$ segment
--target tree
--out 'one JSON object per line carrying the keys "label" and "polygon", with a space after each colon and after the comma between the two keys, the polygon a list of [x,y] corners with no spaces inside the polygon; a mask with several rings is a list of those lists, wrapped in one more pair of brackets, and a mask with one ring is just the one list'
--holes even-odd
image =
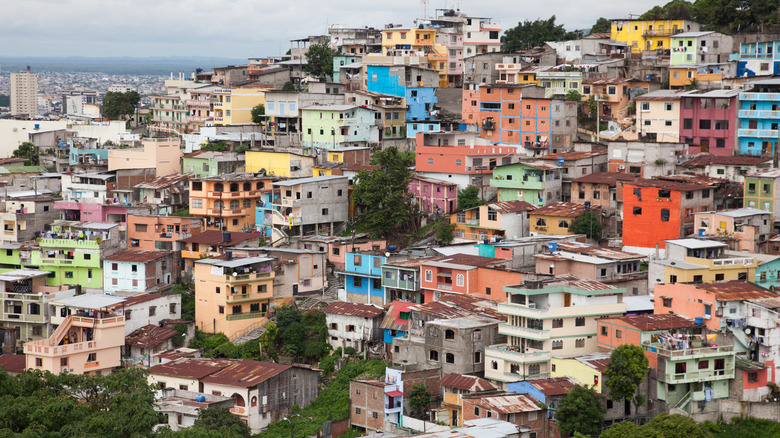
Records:
{"label": "tree", "polygon": [[263,117],[262,117],[265,113],[265,108],[263,104],[258,104],[258,105],[254,107],[251,111],[252,122],[256,124],[261,124],[263,120]]}
{"label": "tree", "polygon": [[570,226],[569,230],[577,234],[584,234],[588,237],[595,240],[600,240],[603,226],[602,226],[599,212],[595,210],[590,210],[585,212],[576,218],[575,219]]}
{"label": "tree", "polygon": [[634,415],[636,415],[636,408],[644,403],[644,398],[636,393],[637,388],[644,381],[645,375],[649,372],[648,360],[644,353],[643,348],[637,345],[627,344],[623,344],[612,351],[610,357],[611,361],[604,373],[606,377],[605,384],[609,391],[609,396],[614,400],[629,400],[634,406]]}
{"label": "tree", "polygon": [[291,81],[287,81],[283,86],[282,91],[295,91],[295,87],[293,83]]}
{"label": "tree", "polygon": [[559,430],[570,435],[575,432],[579,432],[586,435],[598,435],[601,428],[606,410],[602,404],[600,397],[593,388],[587,388],[576,384],[558,403],[558,407],[555,412],[555,417],[558,422]]}
{"label": "tree", "polygon": [[464,189],[458,191],[457,201],[458,209],[461,210],[466,210],[482,205],[484,202],[480,199],[479,194],[479,187],[469,185]]}
{"label": "tree", "polygon": [[555,25],[555,14],[546,20],[538,19],[532,22],[527,20],[508,30],[504,34],[501,39],[503,51],[509,52],[536,47],[548,41],[561,41],[582,38],[582,31],[567,32],[562,25]]}
{"label": "tree", "polygon": [[330,347],[327,342],[328,332],[324,313],[315,311],[302,312],[289,306],[282,306],[276,310],[277,333],[275,337],[275,350],[292,357],[296,360],[309,363],[316,363],[329,352]]}
{"label": "tree", "polygon": [[25,165],[29,166],[32,165],[39,165],[39,155],[34,144],[30,142],[24,142],[12,153],[12,157],[25,159]]}
{"label": "tree", "polygon": [[[698,424],[691,418],[681,415],[670,415],[667,413],[662,413],[645,424],[640,426],[630,422],[624,422],[615,424],[602,433],[598,438],[712,438],[713,434],[712,435],[705,424]],[[721,436],[777,436],[772,434],[766,435],[754,435],[735,433]]]}
{"label": "tree", "polygon": [[134,91],[130,91],[125,93],[117,92],[107,92],[103,100],[102,113],[104,117],[116,120],[120,119],[124,116],[134,115],[136,106],[140,101],[140,96],[138,92]]}
{"label": "tree", "polygon": [[248,438],[251,436],[251,431],[247,425],[241,421],[239,417],[231,413],[228,408],[212,407],[207,409],[201,409],[198,418],[193,425],[193,427],[203,429],[208,431],[217,430],[224,436],[239,437],[237,436]]}
{"label": "tree", "polygon": [[322,42],[311,45],[306,53],[307,63],[304,69],[305,72],[323,81],[333,76],[333,57],[339,53],[329,47],[329,42],[323,40]]}
{"label": "tree", "polygon": [[436,227],[436,240],[444,244],[448,244],[452,242],[454,236],[453,235],[455,229],[455,225],[448,222],[439,222]]}
{"label": "tree", "polygon": [[582,95],[578,90],[572,89],[567,92],[565,96],[565,100],[570,101],[581,102],[582,96]]}
{"label": "tree", "polygon": [[692,19],[694,10],[692,4],[684,0],[673,0],[663,6],[655,6],[640,16],[640,19],[645,20],[688,20]]}
{"label": "tree", "polygon": [[424,411],[428,406],[431,402],[431,396],[428,390],[427,385],[423,384],[418,384],[412,388],[409,403],[411,408],[415,411],[419,413]]}
{"label": "tree", "polygon": [[601,16],[592,27],[589,33],[611,33],[611,21]]}
{"label": "tree", "polygon": [[391,146],[374,154],[371,164],[379,165],[379,169],[367,170],[359,170],[353,189],[354,203],[364,208],[357,218],[356,228],[369,232],[376,236],[386,237],[410,222],[412,215],[411,195],[408,190],[408,183],[412,171],[408,168],[414,164],[414,154],[400,152],[396,147]]}

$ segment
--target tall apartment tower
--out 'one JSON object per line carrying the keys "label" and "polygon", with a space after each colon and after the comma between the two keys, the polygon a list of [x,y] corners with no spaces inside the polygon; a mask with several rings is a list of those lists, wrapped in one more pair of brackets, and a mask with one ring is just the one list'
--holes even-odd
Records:
{"label": "tall apartment tower", "polygon": [[37,74],[31,72],[29,65],[26,71],[15,73],[11,73],[10,84],[10,93],[11,115],[26,115],[32,117],[37,116]]}

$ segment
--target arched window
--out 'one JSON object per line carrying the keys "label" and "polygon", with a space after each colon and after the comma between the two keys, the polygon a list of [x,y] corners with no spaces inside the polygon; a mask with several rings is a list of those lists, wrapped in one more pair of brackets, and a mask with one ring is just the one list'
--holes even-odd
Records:
{"label": "arched window", "polygon": [[222,192],[223,190],[223,184],[221,183],[216,183],[214,186],[214,191],[217,192]]}
{"label": "arched window", "polygon": [[462,287],[464,284],[464,275],[462,274],[457,274],[456,277],[456,285],[460,287]]}
{"label": "arched window", "polygon": [[238,183],[231,183],[230,186],[230,192],[237,192],[239,190],[238,187]]}
{"label": "arched window", "polygon": [[231,200],[230,203],[230,208],[232,209],[236,209],[240,208],[240,204],[238,200]]}
{"label": "arched window", "polygon": [[214,209],[223,209],[224,207],[224,202],[220,200],[218,200],[214,202]]}
{"label": "arched window", "polygon": [[245,406],[245,401],[243,397],[239,394],[235,394],[236,406],[240,406],[241,407]]}
{"label": "arched window", "polygon": [[455,332],[453,330],[449,329],[448,329],[446,330],[445,331],[445,339],[450,340],[454,340],[455,336]]}
{"label": "arched window", "polygon": [[445,362],[448,363],[452,364],[455,362],[453,353],[446,353],[445,356]]}
{"label": "arched window", "polygon": [[439,355],[438,351],[434,350],[430,350],[429,353],[429,360],[434,361],[439,361]]}
{"label": "arched window", "polygon": [[250,399],[251,407],[256,407],[257,405],[257,398],[256,396],[252,396],[251,401]]}
{"label": "arched window", "polygon": [[251,183],[249,182],[245,182],[243,185],[243,190],[246,191],[251,191]]}

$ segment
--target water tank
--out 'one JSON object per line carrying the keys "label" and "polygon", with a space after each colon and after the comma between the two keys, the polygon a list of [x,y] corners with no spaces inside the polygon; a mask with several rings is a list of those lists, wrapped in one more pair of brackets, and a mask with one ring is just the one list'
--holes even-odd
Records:
{"label": "water tank", "polygon": [[392,252],[396,250],[396,246],[392,245],[391,245],[387,247],[388,251]]}
{"label": "water tank", "polygon": [[557,160],[558,165],[563,165],[564,163],[564,158],[560,157]]}
{"label": "water tank", "polygon": [[205,396],[203,395],[199,395],[195,397],[196,402],[205,402]]}
{"label": "water tank", "polygon": [[40,124],[34,124],[34,128],[35,130],[39,130],[40,128]]}
{"label": "water tank", "polygon": [[222,234],[222,240],[223,242],[227,242],[231,240],[231,236],[230,232],[223,231]]}
{"label": "water tank", "polygon": [[700,236],[704,236],[705,234],[705,230],[703,229],[699,229],[698,231],[698,235]]}
{"label": "water tank", "polygon": [[548,242],[548,250],[551,252],[557,251],[557,242]]}

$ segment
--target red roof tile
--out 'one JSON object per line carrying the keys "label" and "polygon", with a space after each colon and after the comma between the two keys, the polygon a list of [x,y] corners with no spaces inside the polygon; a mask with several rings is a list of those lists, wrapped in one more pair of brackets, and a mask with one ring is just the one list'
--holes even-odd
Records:
{"label": "red roof tile", "polygon": [[4,368],[7,372],[14,373],[23,373],[26,368],[26,356],[22,354],[2,354],[0,357],[0,367]]}
{"label": "red roof tile", "polygon": [[493,390],[498,389],[487,380],[476,376],[466,375],[456,373],[452,373],[443,377],[438,383],[439,386],[458,389],[465,391],[474,392]]}
{"label": "red roof tile", "polygon": [[573,387],[578,383],[570,377],[554,377],[550,378],[528,379],[529,382],[547,396],[551,396],[564,395]]}
{"label": "red roof tile", "polygon": [[142,348],[155,348],[167,340],[176,336],[180,336],[179,332],[173,329],[160,327],[156,325],[151,324],[140,328],[134,331],[125,337],[125,345]]}

